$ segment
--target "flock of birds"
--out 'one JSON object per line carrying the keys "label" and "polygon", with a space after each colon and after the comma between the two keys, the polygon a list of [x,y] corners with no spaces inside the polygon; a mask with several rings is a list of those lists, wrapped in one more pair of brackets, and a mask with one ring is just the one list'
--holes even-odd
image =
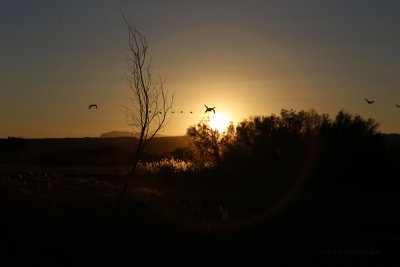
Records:
{"label": "flock of birds", "polygon": [[[212,108],[207,106],[207,105],[204,104],[205,108],[206,106],[205,115],[208,112],[212,112],[210,111],[214,112],[215,115],[215,108],[217,107],[212,107]],[[98,109],[96,108],[98,108],[97,104],[90,104],[89,107],[89,109],[94,108]],[[180,113],[184,113],[181,109]],[[173,115],[175,112],[176,111],[172,111]],[[162,114],[162,112],[159,112],[159,114]],[[194,112],[190,111],[191,114]],[[148,112],[151,113],[151,111]]]}
{"label": "flock of birds", "polygon": [[[208,106],[204,104],[205,108],[206,108],[205,113],[206,114],[208,112],[213,112],[215,115],[215,108],[217,107],[208,107]],[[370,100],[366,98],[365,99],[366,103],[371,104],[372,104],[376,101],[373,100]],[[90,104],[89,107],[89,109],[94,108],[98,108],[97,104]],[[394,105],[399,108],[400,108],[400,105],[396,104]],[[184,113],[181,109],[180,113]],[[175,112],[176,111],[172,111],[173,115]],[[162,112],[158,112],[161,114],[162,114]],[[191,110],[190,113],[193,113]],[[151,113],[151,111],[148,112]]]}
{"label": "flock of birds", "polygon": [[[373,100],[370,100],[366,98],[365,99],[366,103],[371,104],[372,104],[376,101]],[[400,105],[396,104],[394,105],[399,108],[400,108]]]}

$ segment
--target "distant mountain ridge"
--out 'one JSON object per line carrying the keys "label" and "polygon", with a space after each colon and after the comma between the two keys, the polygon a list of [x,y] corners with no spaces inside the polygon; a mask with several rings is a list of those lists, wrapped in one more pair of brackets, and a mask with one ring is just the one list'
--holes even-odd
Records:
{"label": "distant mountain ridge", "polygon": [[123,131],[109,131],[111,132],[102,133],[100,136],[100,138],[108,138],[125,137],[138,137],[138,134],[134,134],[133,132]]}
{"label": "distant mountain ridge", "polygon": [[[111,132],[102,133],[100,136],[100,138],[109,138],[126,137],[132,137],[139,138],[139,134],[137,133],[130,132],[126,131],[109,131]],[[156,134],[156,137],[165,137],[168,135]]]}

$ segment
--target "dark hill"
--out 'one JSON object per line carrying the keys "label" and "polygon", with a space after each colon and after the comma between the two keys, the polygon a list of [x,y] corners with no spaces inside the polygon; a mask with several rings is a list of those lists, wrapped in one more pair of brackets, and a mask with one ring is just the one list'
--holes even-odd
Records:
{"label": "dark hill", "polygon": [[138,137],[138,135],[131,132],[125,131],[113,131],[109,132],[103,133],[100,135],[100,138],[109,138],[126,137]]}
{"label": "dark hill", "polygon": [[[139,134],[126,131],[110,131],[112,132],[107,132],[100,135],[100,138],[110,138],[127,137],[134,137],[139,138]],[[157,134],[156,137],[166,137],[166,136],[161,134]]]}
{"label": "dark hill", "polygon": [[[39,139],[0,139],[0,164],[58,164],[65,165],[96,164],[117,164],[118,162],[127,160],[135,149],[138,143],[138,139],[133,137],[119,137],[117,138],[61,138]],[[170,152],[179,147],[185,147],[189,145],[188,140],[182,137],[156,137],[148,144],[146,153],[159,156],[166,152]]]}
{"label": "dark hill", "polygon": [[[132,137],[119,137],[117,138],[73,138],[51,139],[25,139],[27,148],[36,154],[42,154],[53,153],[60,150],[79,149],[95,149],[108,147],[109,148],[119,148],[131,151],[135,150],[139,139]],[[188,141],[183,137],[156,137],[148,144],[148,152],[158,154],[171,151],[178,147],[184,147],[188,145]]]}

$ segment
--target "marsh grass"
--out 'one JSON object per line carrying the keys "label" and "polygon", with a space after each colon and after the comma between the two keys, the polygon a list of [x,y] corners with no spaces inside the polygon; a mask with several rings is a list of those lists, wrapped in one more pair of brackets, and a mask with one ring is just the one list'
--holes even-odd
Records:
{"label": "marsh grass", "polygon": [[159,173],[193,173],[200,170],[207,168],[208,169],[216,166],[211,162],[206,162],[201,165],[192,161],[187,161],[173,158],[164,158],[159,161],[152,162],[148,162],[142,163],[141,161],[138,165],[138,171],[145,173],[150,173],[154,174]]}

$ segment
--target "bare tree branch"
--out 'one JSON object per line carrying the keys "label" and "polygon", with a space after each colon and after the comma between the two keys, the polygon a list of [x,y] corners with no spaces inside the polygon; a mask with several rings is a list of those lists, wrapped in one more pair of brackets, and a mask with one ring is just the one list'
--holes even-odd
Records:
{"label": "bare tree branch", "polygon": [[146,146],[166,124],[166,120],[172,108],[174,98],[174,94],[168,95],[165,90],[161,78],[155,82],[152,77],[152,70],[151,61],[148,54],[148,43],[145,36],[136,29],[135,25],[128,21],[121,10],[120,11],[123,21],[127,28],[128,32],[128,55],[126,60],[127,68],[127,72],[124,78],[125,83],[132,93],[131,102],[131,106],[124,109],[128,120],[128,125],[132,126],[139,136],[138,144],[136,151],[135,158],[132,163],[122,190],[119,196],[117,205],[119,207],[123,196],[128,186],[129,178],[133,175],[140,160],[142,153]]}

